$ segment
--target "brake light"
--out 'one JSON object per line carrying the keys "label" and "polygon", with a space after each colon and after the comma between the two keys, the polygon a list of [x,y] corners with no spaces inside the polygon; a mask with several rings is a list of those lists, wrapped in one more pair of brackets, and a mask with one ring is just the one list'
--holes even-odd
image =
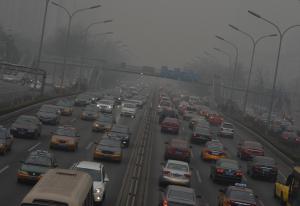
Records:
{"label": "brake light", "polygon": [[222,168],[217,168],[216,171],[218,173],[223,173],[224,171],[224,169]]}
{"label": "brake light", "polygon": [[169,175],[171,174],[170,171],[165,170],[164,169],[163,174],[168,176]]}
{"label": "brake light", "polygon": [[163,206],[168,206],[168,204],[167,200],[163,200]]}
{"label": "brake light", "polygon": [[187,173],[183,175],[186,177],[189,178],[191,177],[191,174],[189,173]]}
{"label": "brake light", "polygon": [[209,150],[206,152],[211,155],[213,153],[211,152],[213,151]]}
{"label": "brake light", "polygon": [[236,176],[242,176],[244,174],[240,171],[236,171],[235,175],[236,173]]}

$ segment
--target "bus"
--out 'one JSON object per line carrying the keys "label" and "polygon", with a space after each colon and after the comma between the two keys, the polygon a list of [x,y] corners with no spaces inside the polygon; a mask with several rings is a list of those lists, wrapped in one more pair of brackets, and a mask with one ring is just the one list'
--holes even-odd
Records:
{"label": "bus", "polygon": [[80,171],[64,169],[51,169],[47,171],[47,172],[31,190],[25,197],[22,202],[20,206],[93,206],[93,182],[91,177],[86,173]]}
{"label": "bus", "polygon": [[285,183],[283,183],[279,181],[275,183],[274,196],[279,199],[282,204],[282,205],[291,206],[299,206],[300,204],[300,166],[297,166],[293,168],[293,172],[289,175]]}

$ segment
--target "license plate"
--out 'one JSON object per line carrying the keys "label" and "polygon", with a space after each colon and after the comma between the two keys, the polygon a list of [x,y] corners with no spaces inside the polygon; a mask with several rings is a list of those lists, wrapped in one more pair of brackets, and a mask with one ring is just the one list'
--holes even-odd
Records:
{"label": "license plate", "polygon": [[234,171],[230,170],[226,170],[225,173],[227,175],[233,175]]}

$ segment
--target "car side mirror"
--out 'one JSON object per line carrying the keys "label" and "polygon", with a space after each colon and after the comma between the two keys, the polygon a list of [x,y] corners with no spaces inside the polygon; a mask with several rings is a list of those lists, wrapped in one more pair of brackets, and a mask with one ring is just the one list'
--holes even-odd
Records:
{"label": "car side mirror", "polygon": [[105,175],[104,182],[106,183],[110,181],[110,179],[106,176]]}

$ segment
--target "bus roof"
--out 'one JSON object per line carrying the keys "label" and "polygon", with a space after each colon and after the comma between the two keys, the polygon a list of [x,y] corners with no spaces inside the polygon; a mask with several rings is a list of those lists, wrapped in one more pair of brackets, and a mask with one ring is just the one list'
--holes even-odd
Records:
{"label": "bus roof", "polygon": [[25,197],[21,203],[37,203],[40,201],[47,201],[47,200],[61,203],[65,203],[69,206],[82,206],[88,193],[93,185],[91,177],[86,173],[80,171],[64,169],[50,169],[32,189]]}
{"label": "bus roof", "polygon": [[300,179],[300,166],[295,166],[294,169],[293,174],[294,172],[295,177]]}

